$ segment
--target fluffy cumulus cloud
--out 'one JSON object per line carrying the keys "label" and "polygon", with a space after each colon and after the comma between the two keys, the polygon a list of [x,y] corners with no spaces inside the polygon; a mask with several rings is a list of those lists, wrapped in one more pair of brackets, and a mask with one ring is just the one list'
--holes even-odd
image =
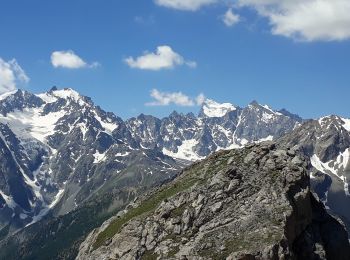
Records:
{"label": "fluffy cumulus cloud", "polygon": [[153,98],[153,102],[146,103],[146,106],[166,106],[170,105],[187,106],[193,106],[202,104],[204,102],[205,98],[203,94],[198,95],[196,98],[192,98],[186,95],[181,92],[162,92],[156,89],[154,89],[150,92],[150,96]]}
{"label": "fluffy cumulus cloud", "polygon": [[170,69],[176,67],[174,66],[186,65],[194,69],[197,65],[195,61],[188,61],[184,59],[181,55],[172,50],[172,48],[168,46],[158,46],[155,53],[151,53],[147,52],[143,55],[137,58],[129,57],[124,60],[131,68],[135,68],[145,70],[153,70],[155,71],[163,69]]}
{"label": "fluffy cumulus cloud", "polygon": [[28,83],[30,79],[29,78],[26,74],[25,72],[20,66],[15,59],[13,59],[7,62],[0,58],[0,94],[2,94],[11,91],[16,90],[18,84],[24,83]]}
{"label": "fluffy cumulus cloud", "polygon": [[52,65],[56,68],[60,67],[63,68],[71,69],[88,68],[93,68],[99,66],[99,63],[95,62],[89,64],[86,62],[71,50],[66,50],[68,51],[54,51],[51,55],[51,61]]}
{"label": "fluffy cumulus cloud", "polygon": [[350,0],[238,0],[239,5],[243,7],[251,7],[255,9],[259,15],[266,17],[269,21],[272,27],[271,32],[276,35],[281,35],[299,40],[310,41],[324,41],[345,40],[350,38]]}
{"label": "fluffy cumulus cloud", "polygon": [[195,11],[200,9],[201,7],[216,3],[219,0],[154,0],[156,4],[162,6],[175,9],[189,11]]}
{"label": "fluffy cumulus cloud", "polygon": [[234,13],[232,9],[233,8],[229,8],[226,13],[222,16],[222,20],[226,26],[231,27],[236,24],[240,21],[240,16]]}
{"label": "fluffy cumulus cloud", "polygon": [[[240,11],[241,8],[247,7],[253,9],[261,16],[267,18],[271,27],[271,33],[275,35],[279,35],[298,40],[305,41],[340,41],[350,39],[350,0],[154,0],[157,5],[180,10],[198,11],[201,7],[217,3],[234,5],[236,11]],[[223,22],[228,26],[232,26],[240,20],[240,16],[230,8],[222,17]]]}

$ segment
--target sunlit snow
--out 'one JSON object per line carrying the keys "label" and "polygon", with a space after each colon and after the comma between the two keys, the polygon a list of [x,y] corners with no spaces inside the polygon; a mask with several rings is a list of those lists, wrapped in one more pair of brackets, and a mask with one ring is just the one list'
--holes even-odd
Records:
{"label": "sunlit snow", "polygon": [[228,112],[236,110],[236,109],[232,104],[228,103],[223,103],[221,104],[209,99],[206,99],[202,106],[204,114],[208,117],[222,117],[228,113]]}

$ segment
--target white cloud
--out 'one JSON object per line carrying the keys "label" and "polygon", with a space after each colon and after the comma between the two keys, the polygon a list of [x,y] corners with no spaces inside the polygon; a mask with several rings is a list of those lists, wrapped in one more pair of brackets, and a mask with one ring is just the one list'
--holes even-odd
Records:
{"label": "white cloud", "polygon": [[18,82],[19,83],[28,83],[30,79],[29,78],[24,71],[20,66],[15,59],[13,59],[7,62],[0,58],[0,94],[11,91],[16,90]]}
{"label": "white cloud", "polygon": [[203,104],[206,99],[205,95],[202,93],[200,94],[196,97],[196,104],[199,106]]}
{"label": "white cloud", "polygon": [[240,21],[240,16],[234,13],[233,12],[232,8],[229,8],[226,13],[222,16],[222,20],[226,26],[230,27],[236,24]]}
{"label": "white cloud", "polygon": [[94,68],[100,66],[99,62],[94,62],[90,64],[89,64],[77,55],[71,50],[66,50],[68,51],[54,51],[51,55],[51,62],[54,67],[57,68],[59,67],[71,69],[88,68]]}
{"label": "white cloud", "polygon": [[187,61],[180,55],[172,50],[171,46],[158,46],[155,53],[151,53],[147,52],[142,56],[136,58],[130,57],[126,58],[124,61],[132,68],[147,70],[153,70],[155,71],[163,69],[170,69],[176,67],[174,66],[186,65],[194,69],[197,65],[197,63],[193,61]]}
{"label": "white cloud", "polygon": [[238,0],[240,6],[247,6],[256,9],[259,14],[269,19],[269,21],[272,27],[271,32],[275,35],[279,35],[305,41],[320,41],[345,40],[350,38],[350,0]]}
{"label": "white cloud", "polygon": [[167,106],[172,104],[180,106],[190,106],[201,105],[205,99],[204,95],[202,94],[193,99],[190,97],[186,95],[181,92],[162,92],[156,89],[153,89],[150,94],[150,96],[155,100],[144,105],[149,106]]}
{"label": "white cloud", "polygon": [[217,0],[154,0],[156,4],[162,6],[175,9],[189,11],[196,11],[200,9],[201,7],[212,4],[213,4],[219,1]]}

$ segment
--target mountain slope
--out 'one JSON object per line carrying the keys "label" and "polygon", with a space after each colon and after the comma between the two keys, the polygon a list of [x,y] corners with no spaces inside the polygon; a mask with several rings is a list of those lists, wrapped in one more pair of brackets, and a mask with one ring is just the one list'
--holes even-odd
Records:
{"label": "mountain slope", "polygon": [[[70,88],[61,90],[54,88],[47,92],[36,95],[20,90],[4,97],[0,101],[0,146],[5,160],[1,161],[2,172],[0,178],[0,229],[11,225],[10,231],[37,222],[51,210],[55,216],[65,214],[73,210],[90,198],[97,192],[104,190],[126,171],[131,171],[129,166],[137,164],[141,167],[131,170],[140,174],[140,185],[152,186],[173,176],[181,166],[173,159],[162,154],[156,149],[142,149],[132,137],[123,120],[112,113],[105,112],[99,107],[94,105],[90,98],[82,96]],[[142,184],[143,180],[147,180],[147,184]]]}
{"label": "mountain slope", "polygon": [[350,212],[347,206],[350,202],[349,182],[350,178],[350,162],[349,158],[350,144],[350,134],[349,119],[345,119],[338,116],[329,116],[316,120],[311,120],[305,123],[294,131],[281,138],[278,142],[284,145],[294,146],[297,149],[301,149],[311,160],[312,167],[310,172],[312,187],[323,201],[328,209],[342,218],[347,225],[349,231],[350,229]]}
{"label": "mountain slope", "polygon": [[81,246],[77,259],[155,259],[159,257],[165,259],[193,258],[210,259],[279,259],[350,259],[350,247],[344,227],[335,219],[328,215],[322,203],[317,200],[311,192],[307,170],[308,160],[295,150],[282,147],[276,147],[274,143],[267,142],[256,145],[249,145],[245,148],[216,153],[203,161],[188,168],[176,179],[133,204],[123,213],[110,219],[98,229],[91,233]]}

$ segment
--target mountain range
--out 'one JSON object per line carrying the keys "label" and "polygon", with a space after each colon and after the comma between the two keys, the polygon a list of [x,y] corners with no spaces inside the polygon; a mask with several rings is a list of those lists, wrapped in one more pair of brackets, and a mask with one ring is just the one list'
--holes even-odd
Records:
{"label": "mountain range", "polygon": [[[298,148],[311,160],[308,169],[311,179],[311,187],[318,195],[330,212],[338,216],[350,227],[350,211],[344,205],[348,204],[349,192],[348,182],[350,171],[349,153],[350,149],[350,120],[335,116],[329,116],[314,120],[305,120],[285,110],[276,111],[255,101],[243,108],[227,103],[221,104],[209,99],[204,101],[198,115],[173,113],[162,119],[142,114],[135,118],[124,120],[112,113],[104,111],[88,97],[83,96],[71,89],[59,89],[55,87],[45,93],[35,94],[20,90],[0,96],[0,238],[3,238],[1,246],[8,249],[0,253],[0,257],[8,257],[12,247],[20,245],[22,250],[12,257],[45,259],[45,253],[50,258],[70,258],[76,254],[80,243],[90,231],[118,212],[146,191],[170,181],[180,174],[185,166],[202,159],[217,151],[241,148],[250,143],[259,143],[273,140],[279,145]],[[47,237],[64,240],[68,233],[72,238],[54,245],[48,243]],[[38,239],[30,240],[34,235]]]}

